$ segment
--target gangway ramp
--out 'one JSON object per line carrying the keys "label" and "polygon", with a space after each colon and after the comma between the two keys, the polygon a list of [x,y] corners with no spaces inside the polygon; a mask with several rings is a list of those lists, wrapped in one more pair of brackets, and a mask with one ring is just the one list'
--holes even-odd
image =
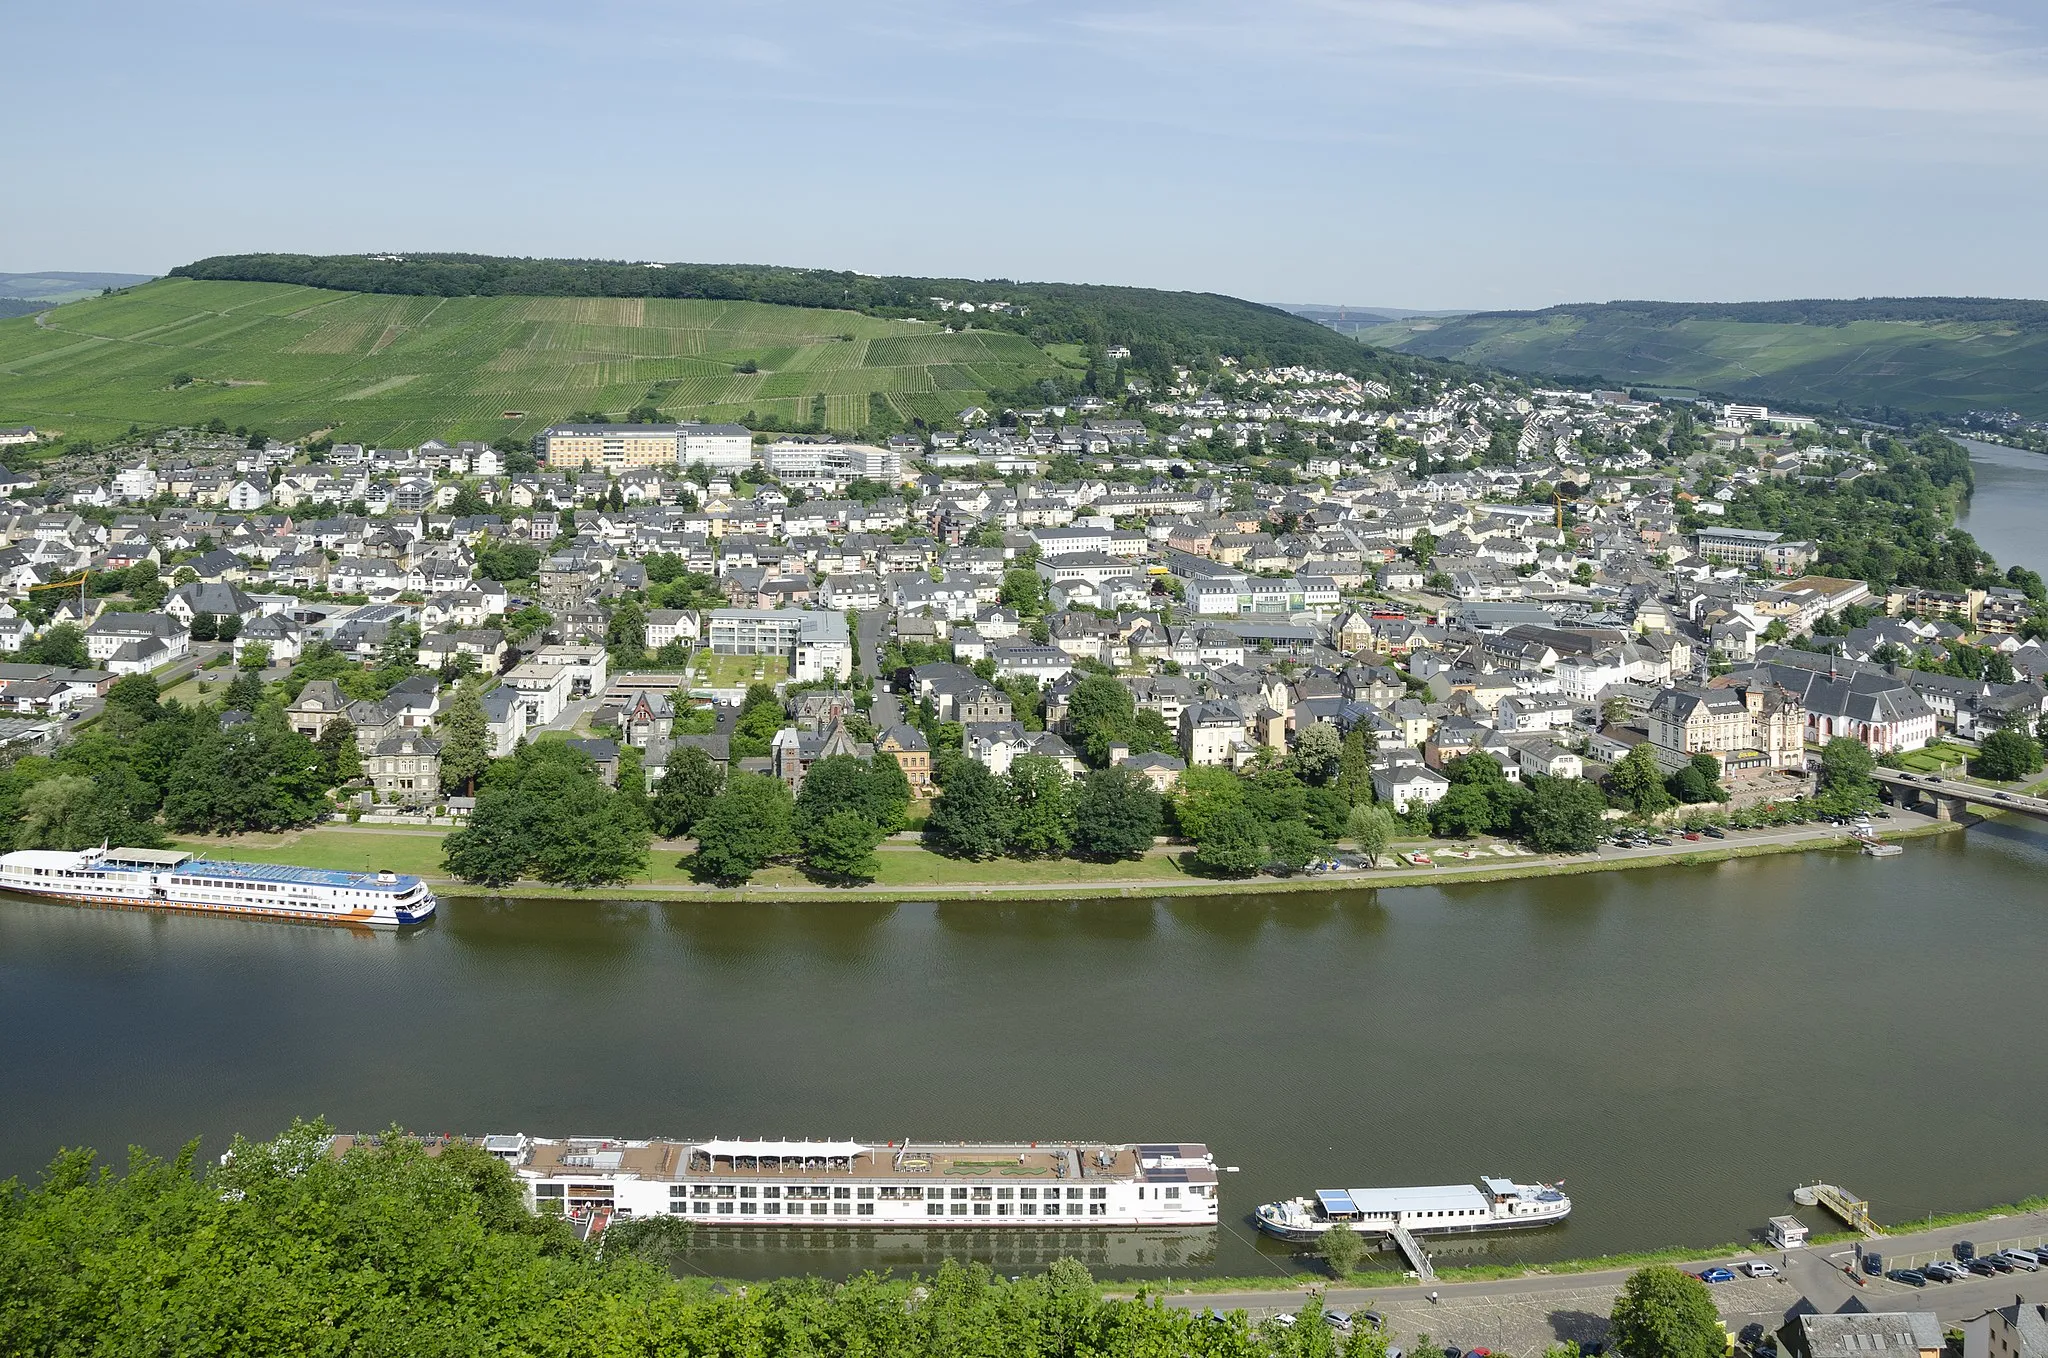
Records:
{"label": "gangway ramp", "polygon": [[1424,1281],[1436,1281],[1436,1276],[1429,1256],[1416,1236],[1403,1226],[1395,1225],[1387,1233],[1388,1237],[1407,1259],[1413,1271]]}
{"label": "gangway ramp", "polygon": [[1837,1185],[1819,1182],[1795,1188],[1793,1195],[1795,1201],[1803,1205],[1819,1205],[1839,1218],[1850,1227],[1870,1239],[1882,1238],[1883,1234],[1870,1215],[1868,1203],[1856,1197],[1846,1189]]}

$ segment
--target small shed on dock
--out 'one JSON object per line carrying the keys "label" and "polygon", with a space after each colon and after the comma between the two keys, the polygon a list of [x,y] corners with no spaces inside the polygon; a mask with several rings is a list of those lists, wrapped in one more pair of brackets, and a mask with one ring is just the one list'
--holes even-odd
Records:
{"label": "small shed on dock", "polygon": [[1809,1229],[1794,1216],[1772,1216],[1767,1233],[1767,1240],[1773,1247],[1785,1250],[1805,1247],[1808,1242]]}

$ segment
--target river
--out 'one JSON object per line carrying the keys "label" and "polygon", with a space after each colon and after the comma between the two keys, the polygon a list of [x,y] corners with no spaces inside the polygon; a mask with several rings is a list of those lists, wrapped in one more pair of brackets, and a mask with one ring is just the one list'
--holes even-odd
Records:
{"label": "river", "polygon": [[2048,576],[2048,455],[1966,438],[1957,440],[1969,451],[1975,478],[1973,495],[1957,524],[1971,533],[1980,546],[1991,552],[2001,569],[2020,564]]}
{"label": "river", "polygon": [[[727,905],[451,900],[432,924],[401,937],[299,925],[118,913],[0,898],[0,1173],[33,1173],[61,1143],[170,1151],[194,1135],[215,1155],[231,1132],[272,1133],[296,1114],[324,1114],[340,1127],[633,1135],[1207,1140],[1226,1164],[1224,1227],[1189,1237],[1006,1237],[994,1257],[1020,1267],[1073,1251],[1108,1273],[1262,1273],[1284,1268],[1288,1249],[1255,1241],[1244,1219],[1257,1202],[1318,1187],[1471,1181],[1483,1173],[1565,1180],[1579,1207],[1565,1228],[1445,1248],[1532,1259],[1740,1238],[1786,1207],[1791,1185],[1817,1176],[1850,1185],[1886,1220],[1998,1202],[2048,1188],[2048,1021],[2039,981],[2048,946],[2048,827],[1994,823],[1914,843],[1890,861],[1831,852],[1471,886],[1083,903]],[[708,1238],[692,1264],[725,1275],[931,1264],[943,1253],[990,1253],[985,1238]]]}

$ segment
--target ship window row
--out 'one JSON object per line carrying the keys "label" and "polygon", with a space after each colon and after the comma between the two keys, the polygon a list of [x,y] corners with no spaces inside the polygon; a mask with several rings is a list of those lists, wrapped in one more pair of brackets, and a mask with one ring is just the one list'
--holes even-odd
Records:
{"label": "ship window row", "polygon": [[[807,1203],[793,1202],[785,1204],[779,1201],[721,1200],[715,1202],[715,1215],[730,1215],[794,1216],[803,1215],[820,1216],[875,1215],[873,1202],[854,1203],[849,1201],[815,1202]],[[714,1202],[708,1201],[672,1201],[669,1208],[671,1214],[687,1212],[711,1213],[714,1209]]]}
{"label": "ship window row", "polygon": [[[982,1201],[930,1202],[925,1206],[928,1217],[999,1216],[1061,1216],[1061,1203],[1048,1201],[1041,1206],[1038,1202]],[[1077,1202],[1065,1203],[1065,1216],[1102,1216],[1107,1214],[1107,1201]]]}
{"label": "ship window row", "polygon": [[[1036,1187],[937,1186],[899,1185],[876,1187],[825,1186],[821,1185],[748,1186],[696,1184],[688,1185],[670,1185],[670,1198],[723,1199],[847,1199],[901,1201],[950,1198],[956,1201],[1035,1201],[1042,1191]],[[1107,1201],[1107,1187],[1066,1187],[1066,1199]],[[1060,1199],[1062,1189],[1048,1186],[1042,1190],[1045,1200]],[[1179,1197],[1178,1187],[1164,1190],[1167,1197]]]}

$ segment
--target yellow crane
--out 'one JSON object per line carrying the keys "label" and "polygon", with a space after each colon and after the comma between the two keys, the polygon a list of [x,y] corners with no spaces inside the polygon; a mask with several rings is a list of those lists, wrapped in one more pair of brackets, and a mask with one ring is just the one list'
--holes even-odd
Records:
{"label": "yellow crane", "polygon": [[79,589],[80,612],[82,617],[85,611],[86,595],[86,586],[90,572],[82,572],[77,576],[71,579],[28,587],[28,593],[60,589],[68,589],[75,586]]}

